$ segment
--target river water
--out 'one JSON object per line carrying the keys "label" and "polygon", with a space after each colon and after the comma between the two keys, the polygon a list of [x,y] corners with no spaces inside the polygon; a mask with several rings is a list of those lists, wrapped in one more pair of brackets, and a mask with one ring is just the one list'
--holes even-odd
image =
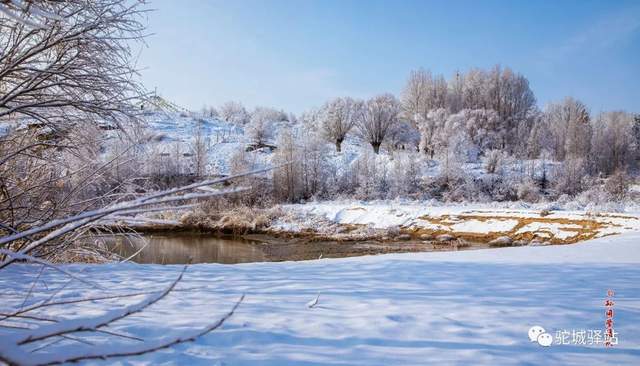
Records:
{"label": "river water", "polygon": [[174,264],[197,263],[222,263],[229,264],[266,261],[268,260],[258,242],[236,238],[223,238],[202,234],[183,233],[175,234],[148,235],[142,238],[128,235],[117,235],[109,237],[105,240],[109,249],[123,258],[129,257],[137,252],[140,252],[131,260],[138,263]]}
{"label": "river water", "polygon": [[109,250],[124,258],[137,254],[130,260],[139,263],[172,264],[201,263],[220,263],[229,264],[255,262],[295,260],[311,260],[321,258],[333,258],[390,253],[465,250],[486,248],[487,244],[469,243],[465,246],[418,241],[383,242],[373,241],[351,241],[343,242],[331,241],[319,242],[302,239],[286,239],[255,235],[244,237],[221,237],[210,234],[181,232],[173,234],[149,234],[143,237],[124,235],[103,236],[101,240],[105,242]]}

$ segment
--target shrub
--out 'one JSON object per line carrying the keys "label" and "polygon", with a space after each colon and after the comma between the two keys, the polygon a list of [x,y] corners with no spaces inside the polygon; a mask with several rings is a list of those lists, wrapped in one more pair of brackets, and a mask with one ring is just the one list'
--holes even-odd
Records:
{"label": "shrub", "polygon": [[604,185],[604,189],[607,193],[613,200],[620,201],[626,197],[629,190],[630,182],[630,177],[622,170],[618,170],[609,177],[606,181]]}
{"label": "shrub", "polygon": [[541,196],[538,184],[532,179],[527,178],[516,185],[516,190],[517,198],[523,201],[532,203],[539,202],[541,198]]}
{"label": "shrub", "polygon": [[485,160],[485,168],[487,173],[491,174],[498,173],[501,168],[503,157],[503,152],[499,150],[491,150],[487,152]]}
{"label": "shrub", "polygon": [[553,180],[554,188],[558,193],[573,196],[585,190],[585,187],[589,187],[591,183],[588,176],[585,161],[582,159],[575,159],[568,159],[559,167],[554,170]]}

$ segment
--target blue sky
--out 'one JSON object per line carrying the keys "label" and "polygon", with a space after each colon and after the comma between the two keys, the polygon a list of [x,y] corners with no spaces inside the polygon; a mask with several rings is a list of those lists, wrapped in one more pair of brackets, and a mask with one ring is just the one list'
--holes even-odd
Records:
{"label": "blue sky", "polygon": [[149,5],[157,10],[149,16],[150,36],[139,60],[145,85],[179,104],[196,109],[206,105],[219,105],[228,100],[238,100],[250,107],[258,105],[271,106],[298,113],[334,97],[347,95],[364,98],[383,92],[400,93],[410,70],[422,67],[449,77],[457,71],[475,67],[507,66],[527,76],[540,106],[570,95],[582,100],[596,113],[602,110],[623,109],[640,113],[640,1],[369,1],[363,0],[281,1],[254,0],[200,1],[155,0]]}

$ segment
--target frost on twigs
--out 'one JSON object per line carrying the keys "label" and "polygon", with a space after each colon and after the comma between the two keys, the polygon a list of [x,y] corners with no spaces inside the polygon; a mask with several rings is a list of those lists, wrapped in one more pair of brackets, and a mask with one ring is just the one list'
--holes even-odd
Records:
{"label": "frost on twigs", "polygon": [[[146,292],[136,292],[128,294],[106,296],[101,299],[113,299],[148,295],[143,300],[134,304],[111,309],[101,316],[61,320],[32,316],[29,312],[51,306],[67,305],[70,313],[74,313],[74,304],[100,300],[83,298],[54,303],[53,299],[66,285],[62,286],[41,303],[25,307],[40,276],[45,267],[53,268],[70,278],[69,282],[78,281],[88,286],[109,290],[82,277],[80,273],[75,273],[28,254],[49,241],[78,229],[96,224],[115,215],[138,213],[176,202],[190,201],[235,193],[246,189],[241,187],[228,189],[208,190],[204,193],[195,193],[198,188],[213,185],[233,179],[267,171],[273,168],[268,168],[223,178],[204,181],[163,191],[151,193],[136,199],[52,221],[30,229],[0,238],[0,245],[5,247],[18,240],[27,240],[27,244],[17,251],[3,249],[0,253],[6,258],[0,264],[0,270],[19,260],[38,264],[40,271],[22,304],[16,309],[1,312],[0,326],[16,330],[0,344],[0,361],[10,364],[28,364],[43,365],[124,356],[139,355],[193,340],[218,328],[232,315],[243,299],[244,294],[226,315],[215,322],[198,329],[186,331],[179,335],[157,340],[150,341],[104,329],[117,321],[143,311],[172,293],[186,270],[186,266],[177,279],[162,291]],[[137,343],[114,348],[103,347],[83,339],[82,334],[93,332],[133,340]],[[92,347],[75,347],[71,352],[57,353],[41,353],[36,352],[63,340],[78,342]],[[36,321],[35,328],[11,325],[17,320],[22,320],[26,318]]]}

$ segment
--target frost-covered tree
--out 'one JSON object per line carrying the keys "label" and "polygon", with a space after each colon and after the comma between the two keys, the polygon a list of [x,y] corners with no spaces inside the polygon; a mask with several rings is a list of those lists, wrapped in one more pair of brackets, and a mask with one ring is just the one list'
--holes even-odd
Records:
{"label": "frost-covered tree", "polygon": [[[532,150],[529,144],[530,137],[536,127],[540,133],[538,126],[540,123],[540,112],[537,110],[532,113],[524,120],[517,124],[516,128],[512,132],[511,137],[507,137],[506,144],[508,148],[506,150],[516,157],[521,158],[530,158]],[[536,149],[540,149],[539,145]]]}
{"label": "frost-covered tree", "polygon": [[432,78],[430,73],[421,68],[420,69],[411,71],[408,79],[401,96],[402,110],[405,117],[409,120],[413,122],[416,127],[418,120],[425,119],[427,114],[430,109],[430,94],[429,90],[432,82]]}
{"label": "frost-covered tree", "polygon": [[193,170],[194,174],[197,178],[203,177],[206,173],[206,169],[208,160],[207,156],[208,144],[208,137],[202,121],[198,121],[193,137],[190,148],[191,148],[191,157],[193,166]]}
{"label": "frost-covered tree", "polygon": [[388,167],[388,161],[385,156],[373,153],[368,149],[364,149],[356,161],[350,166],[355,170],[356,178],[356,183],[355,196],[360,199],[382,199],[387,198],[391,188],[392,181]]}
{"label": "frost-covered tree", "polygon": [[640,159],[640,115],[635,115],[634,120],[632,131],[632,135],[633,141],[632,147],[634,152],[634,157],[636,164],[637,164]]}
{"label": "frost-covered tree", "polygon": [[414,128],[420,131],[420,125],[426,121],[429,113],[433,110],[445,108],[447,104],[448,86],[443,76],[439,75],[434,78],[430,72],[422,69],[412,70],[401,96],[402,113],[405,119],[411,122]]}
{"label": "frost-covered tree", "polygon": [[263,146],[270,140],[273,138],[274,124],[278,122],[286,121],[287,117],[285,113],[271,108],[263,107],[256,107],[254,111],[251,114],[250,121],[246,128],[246,132],[251,141],[251,143],[257,147]]}
{"label": "frost-covered tree", "polygon": [[415,154],[402,153],[394,159],[391,170],[391,191],[392,197],[401,197],[418,193],[420,189],[421,171],[419,161]]}
{"label": "frost-covered tree", "polygon": [[437,142],[438,134],[442,131],[449,116],[449,112],[443,108],[430,110],[427,114],[426,118],[418,120],[418,128],[420,132],[420,137],[419,150],[425,153],[431,158],[433,158],[439,143]]}
{"label": "frost-covered tree", "polygon": [[242,126],[248,123],[250,119],[250,115],[245,108],[240,102],[230,101],[220,106],[219,111],[219,115],[224,121],[235,124],[235,125]]}
{"label": "frost-covered tree", "polygon": [[252,118],[250,123],[246,127],[246,133],[250,140],[251,144],[258,148],[263,147],[272,137],[272,124],[267,120],[259,118]]}
{"label": "frost-covered tree", "polygon": [[320,115],[322,132],[327,139],[335,144],[337,152],[341,152],[341,145],[349,131],[352,129],[356,122],[360,117],[363,107],[363,103],[348,97],[344,98],[337,98],[326,103],[323,107]]}
{"label": "frost-covered tree", "polygon": [[501,166],[504,158],[504,153],[500,150],[489,150],[485,155],[485,169],[488,174],[494,174],[500,171]]}
{"label": "frost-covered tree", "polygon": [[464,80],[464,76],[458,71],[456,71],[455,75],[452,76],[448,82],[447,99],[447,107],[448,111],[452,113],[456,113],[463,109]]}
{"label": "frost-covered tree", "polygon": [[388,145],[395,150],[405,150],[416,151],[419,149],[420,139],[420,134],[417,128],[414,127],[413,124],[403,119],[398,122],[391,130],[388,136]]}
{"label": "frost-covered tree", "polygon": [[304,112],[303,112],[297,120],[300,125],[306,130],[311,131],[319,135],[323,135],[322,127],[323,119],[323,115],[324,111],[323,108],[312,108]]}
{"label": "frost-covered tree", "polygon": [[280,168],[273,171],[274,193],[277,199],[291,202],[295,202],[301,195],[301,188],[299,166],[296,161],[296,152],[295,139],[291,130],[287,129],[283,129],[278,136],[276,143],[279,146],[274,155],[273,160],[276,164],[286,164]]}
{"label": "frost-covered tree", "polygon": [[489,83],[489,77],[483,69],[473,68],[464,74],[462,96],[463,96],[462,103],[462,109],[473,109],[488,108],[490,97],[489,92],[490,88]]}
{"label": "frost-covered tree", "polygon": [[534,95],[529,86],[528,80],[522,75],[514,72],[510,68],[506,68],[500,73],[498,68],[496,72],[499,77],[499,95],[494,99],[489,100],[493,103],[488,106],[497,112],[500,119],[504,122],[503,126],[505,133],[502,137],[502,142],[503,148],[510,152],[514,152],[518,144],[509,144],[509,141],[514,141],[519,131],[519,127],[526,123],[531,116],[536,110],[536,100]]}
{"label": "frost-covered tree", "polygon": [[106,121],[121,128],[123,123],[135,116],[138,110],[134,105],[134,99],[141,96],[142,88],[136,76],[133,47],[143,39],[145,26],[141,18],[145,11],[141,6],[121,0],[107,0],[94,3],[86,1],[58,2],[40,1],[0,1],[0,81],[0,120],[27,118],[60,131],[73,126]]}
{"label": "frost-covered tree", "polygon": [[433,79],[433,85],[431,89],[431,99],[432,109],[443,108],[447,108],[448,94],[448,84],[446,80],[443,75],[436,75]]}
{"label": "frost-covered tree", "polygon": [[201,112],[201,117],[206,118],[218,118],[219,114],[216,108],[212,106],[203,105]]}
{"label": "frost-covered tree", "polygon": [[[491,149],[497,144],[510,153],[521,152],[525,145],[514,140],[527,137],[532,118],[536,112],[536,101],[527,79],[522,75],[514,72],[510,69],[497,66],[488,71],[474,67],[465,73],[457,72],[448,82],[441,76],[433,77],[430,72],[420,69],[411,72],[402,94],[403,115],[417,127],[421,124],[430,124],[429,113],[438,109],[445,109],[450,113],[455,114],[463,110],[476,110],[478,115],[486,114],[485,125],[489,128],[479,132],[481,136],[498,137],[497,141],[491,142]],[[428,142],[431,138],[427,136],[421,139]],[[478,116],[470,116],[473,120],[478,121]],[[422,150],[429,154],[429,149]]]}
{"label": "frost-covered tree", "polygon": [[401,100],[403,112],[406,118],[414,121],[418,115],[424,118],[430,109],[446,108],[448,88],[447,83],[442,75],[433,76],[432,73],[421,68],[411,72],[401,96]]}
{"label": "frost-covered tree", "polygon": [[491,109],[476,109],[472,110],[462,110],[465,121],[466,119],[465,129],[471,141],[483,152],[492,149],[500,148],[505,136],[506,130],[501,125],[498,113]]}
{"label": "frost-covered tree", "polygon": [[594,167],[598,173],[610,174],[618,170],[635,164],[634,147],[634,119],[631,114],[621,111],[601,113],[592,123],[592,136],[591,145]]}
{"label": "frost-covered tree", "polygon": [[400,104],[396,98],[391,94],[383,94],[368,100],[365,104],[360,118],[356,124],[363,138],[370,143],[375,153],[379,153],[380,146],[389,132],[399,121]]}
{"label": "frost-covered tree", "polygon": [[[26,231],[32,226],[92,208],[130,190],[140,169],[131,169],[140,158],[137,148],[142,137],[139,133],[140,101],[147,99],[136,75],[134,49],[143,42],[146,27],[143,15],[148,12],[144,4],[117,0],[91,1],[73,1],[0,1],[0,197],[0,237],[15,231]],[[45,250],[30,254],[61,258],[72,243],[60,244],[65,241],[60,237]],[[117,153],[100,151],[107,144],[104,131],[108,129]],[[23,126],[14,129],[11,125]]]}
{"label": "frost-covered tree", "polygon": [[259,119],[266,120],[273,123],[278,122],[288,121],[288,115],[283,111],[268,107],[259,107],[261,106],[255,108],[251,114],[251,119],[257,118]]}
{"label": "frost-covered tree", "polygon": [[577,158],[587,156],[590,150],[591,134],[590,116],[587,107],[581,102],[568,96],[561,103],[553,103],[548,106],[545,112],[545,117],[547,126],[553,137],[553,152],[557,160],[563,160],[568,157]]}
{"label": "frost-covered tree", "polygon": [[531,119],[530,129],[526,135],[526,139],[524,138],[525,134],[521,134],[523,140],[522,143],[525,144],[524,154],[531,159],[536,159],[546,152],[547,154],[553,151],[554,139],[547,124],[543,114],[539,113]]}
{"label": "frost-covered tree", "polygon": [[585,178],[587,175],[587,163],[584,158],[576,157],[570,156],[572,157],[567,158],[565,162],[554,170],[552,178],[553,186],[556,191],[561,194],[575,195],[585,189]]}
{"label": "frost-covered tree", "polygon": [[536,110],[536,99],[529,86],[528,80],[522,75],[514,72],[509,68],[496,66],[488,72],[480,69],[472,69],[465,74],[463,89],[463,109],[479,109],[492,110],[497,113],[499,124],[495,124],[495,132],[499,131],[502,148],[510,152],[514,151],[517,146],[513,141],[520,131],[519,127],[528,120]]}
{"label": "frost-covered tree", "polygon": [[429,111],[426,119],[418,124],[421,132],[420,150],[424,152],[432,158],[436,155],[447,160],[453,159],[463,161],[475,161],[480,153],[499,146],[501,138],[501,131],[498,127],[499,120],[495,111],[482,109],[470,110],[464,109],[457,113],[451,114],[444,108]]}
{"label": "frost-covered tree", "polygon": [[307,199],[324,193],[327,189],[326,185],[329,177],[329,171],[330,167],[327,159],[328,153],[328,146],[319,136],[311,131],[302,130],[297,139],[299,142],[297,155],[301,158],[296,162],[300,165],[300,169],[302,176],[303,198]]}
{"label": "frost-covered tree", "polygon": [[503,69],[499,66],[495,66],[492,70],[485,74],[485,108],[491,109],[495,110],[504,121],[508,123],[517,122],[526,118],[535,108],[536,100],[529,86],[528,80],[522,75],[513,71],[508,67]]}
{"label": "frost-covered tree", "polygon": [[288,113],[286,119],[288,122],[294,125],[298,123],[298,117],[293,113]]}
{"label": "frost-covered tree", "polygon": [[295,131],[287,127],[280,129],[276,142],[278,147],[272,159],[273,164],[283,166],[273,171],[274,195],[277,200],[289,202],[297,202],[301,200],[324,194],[327,190],[327,183],[329,179],[329,164],[327,160],[327,155],[328,146],[316,132],[302,129]]}
{"label": "frost-covered tree", "polygon": [[457,164],[477,160],[479,153],[478,149],[469,136],[466,130],[467,116],[465,110],[448,116],[442,128],[438,129],[435,141],[436,150],[447,167],[451,164]]}

